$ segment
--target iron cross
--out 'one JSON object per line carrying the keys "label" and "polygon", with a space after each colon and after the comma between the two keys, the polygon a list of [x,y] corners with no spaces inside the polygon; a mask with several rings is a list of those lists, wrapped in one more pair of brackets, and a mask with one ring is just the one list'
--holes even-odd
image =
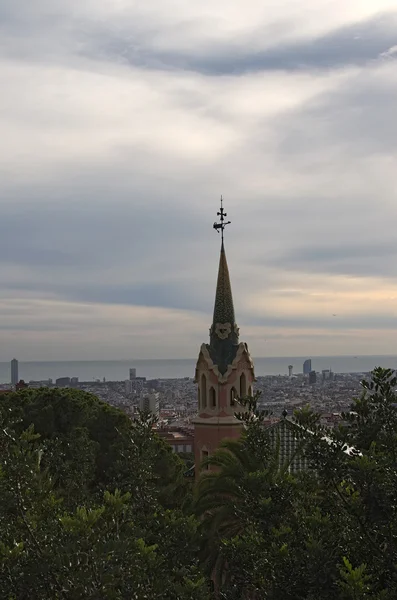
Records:
{"label": "iron cross", "polygon": [[218,233],[221,232],[222,240],[223,243],[224,235],[224,230],[227,225],[231,223],[231,221],[225,221],[226,216],[227,218],[227,214],[228,213],[224,212],[223,205],[223,199],[221,195],[221,207],[219,212],[217,212],[217,216],[221,218],[219,223],[214,223],[213,227]]}

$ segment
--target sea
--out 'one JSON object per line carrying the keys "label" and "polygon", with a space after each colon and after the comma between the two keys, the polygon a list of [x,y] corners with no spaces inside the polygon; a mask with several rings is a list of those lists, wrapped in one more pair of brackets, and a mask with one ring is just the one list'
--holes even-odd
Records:
{"label": "sea", "polygon": [[[136,368],[137,376],[144,377],[148,379],[163,379],[190,378],[194,377],[196,359],[192,359],[124,360],[100,361],[59,361],[37,362],[19,362],[19,378],[27,382],[51,379],[55,381],[59,377],[77,377],[81,381],[91,381],[100,380],[121,381],[129,378],[129,368]],[[293,373],[302,373],[304,360],[311,357],[312,363],[312,369],[318,372],[324,369],[331,369],[336,373],[368,373],[378,366],[388,368],[397,369],[397,355],[377,356],[362,355],[364,356],[330,356],[308,357],[264,357],[254,358],[256,376],[277,375],[288,375],[288,366],[293,364]],[[0,383],[9,383],[11,379],[10,363],[1,362],[0,367]]]}

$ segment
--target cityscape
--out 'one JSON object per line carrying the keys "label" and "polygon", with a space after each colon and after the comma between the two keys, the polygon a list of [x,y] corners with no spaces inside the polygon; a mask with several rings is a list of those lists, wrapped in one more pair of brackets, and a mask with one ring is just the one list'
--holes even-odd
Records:
{"label": "cityscape", "polygon": [[[53,380],[24,381],[19,379],[18,360],[14,359],[10,362],[11,383],[0,383],[0,394],[13,389],[68,388],[78,389],[93,394],[105,402],[120,409],[133,419],[137,417],[139,412],[149,411],[158,419],[157,430],[171,445],[174,451],[179,453],[194,452],[194,425],[192,421],[197,412],[197,385],[193,378],[182,378],[148,379],[140,376],[136,368],[130,367],[127,379],[120,381],[109,381],[105,379],[92,381],[81,381],[76,377],[63,377]],[[354,397],[361,394],[361,381],[369,376],[369,373],[335,373],[330,369],[319,372],[312,370],[312,360],[307,358],[302,365],[300,372],[294,372],[292,365],[286,365],[289,375],[278,375],[260,376],[256,378],[254,390],[260,394],[258,407],[267,413],[266,424],[272,425],[280,421],[284,410],[292,416],[295,410],[309,406],[313,411],[321,415],[321,424],[332,429],[342,422],[342,413],[349,411]]]}
{"label": "cityscape", "polygon": [[0,315],[0,600],[397,600],[397,191],[397,0],[201,0],[195,3],[178,0],[2,0],[0,8],[1,58]]}

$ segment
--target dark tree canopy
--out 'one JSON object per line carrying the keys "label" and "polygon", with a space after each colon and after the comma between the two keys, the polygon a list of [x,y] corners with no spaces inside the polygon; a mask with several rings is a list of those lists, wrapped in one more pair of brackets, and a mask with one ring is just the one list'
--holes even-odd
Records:
{"label": "dark tree canopy", "polygon": [[[305,457],[306,470],[294,471],[280,450],[282,441],[263,427],[264,414],[257,411],[257,397],[239,399],[246,409],[239,415],[246,425],[241,440],[228,440],[206,461],[211,470],[203,471],[191,495],[191,481],[183,476],[187,465],[153,432],[153,420],[144,414],[136,422],[91,395],[73,390],[23,390],[0,397],[0,598],[7,600],[132,600],[210,600],[396,600],[397,591],[397,381],[392,371],[376,369],[337,430],[325,431],[309,408],[296,412],[293,427],[298,439],[295,452]],[[215,584],[215,593],[209,590],[210,577]]]}
{"label": "dark tree canopy", "polygon": [[206,599],[208,587],[199,568],[197,521],[181,510],[189,495],[189,483],[182,477],[186,466],[152,430],[152,420],[144,416],[134,423],[122,412],[98,400],[95,396],[74,390],[40,390],[22,390],[2,397],[0,407],[0,597],[9,600],[95,599],[156,598]]}

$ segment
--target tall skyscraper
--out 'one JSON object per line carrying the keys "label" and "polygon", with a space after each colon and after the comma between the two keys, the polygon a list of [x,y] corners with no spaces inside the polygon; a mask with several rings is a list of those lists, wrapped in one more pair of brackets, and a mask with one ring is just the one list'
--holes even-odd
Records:
{"label": "tall skyscraper", "polygon": [[220,222],[214,224],[214,228],[221,233],[222,239],[213,320],[210,331],[210,344],[202,344],[196,367],[195,381],[198,385],[198,414],[193,420],[195,431],[195,465],[196,477],[199,473],[201,461],[213,453],[224,438],[239,438],[242,430],[242,423],[235,417],[235,413],[240,410],[235,398],[252,395],[252,386],[255,379],[253,363],[246,343],[239,342],[239,329],[236,322],[229,274],[224,244],[224,228],[230,222],[225,222],[226,215],[221,201],[221,208],[219,214]]}
{"label": "tall skyscraper", "polygon": [[293,365],[289,365],[288,367],[289,377],[292,377],[293,373]]}
{"label": "tall skyscraper", "polygon": [[132,380],[136,379],[136,368],[130,368],[129,371],[129,376],[130,380]]}
{"label": "tall skyscraper", "polygon": [[303,374],[305,375],[309,375],[312,370],[312,363],[311,359],[306,359],[303,364]]}
{"label": "tall skyscraper", "polygon": [[14,358],[14,359],[11,360],[11,383],[12,385],[16,385],[18,383],[19,379],[19,373],[18,360]]}

